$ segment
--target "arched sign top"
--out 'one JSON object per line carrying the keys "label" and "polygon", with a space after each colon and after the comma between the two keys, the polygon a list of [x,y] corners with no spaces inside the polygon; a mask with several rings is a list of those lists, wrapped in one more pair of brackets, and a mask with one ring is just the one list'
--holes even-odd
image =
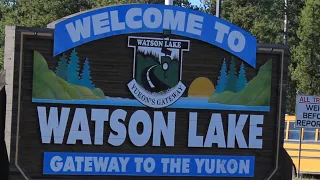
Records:
{"label": "arched sign top", "polygon": [[99,39],[117,35],[135,33],[163,33],[164,30],[171,30],[172,34],[188,37],[200,40],[216,46],[225,50],[238,57],[253,67],[256,68],[256,38],[242,29],[226,21],[202,12],[176,6],[171,6],[159,4],[129,4],[123,5],[106,7],[86,12],[72,17],[56,24],[54,32],[54,56],[59,54],[74,47]]}

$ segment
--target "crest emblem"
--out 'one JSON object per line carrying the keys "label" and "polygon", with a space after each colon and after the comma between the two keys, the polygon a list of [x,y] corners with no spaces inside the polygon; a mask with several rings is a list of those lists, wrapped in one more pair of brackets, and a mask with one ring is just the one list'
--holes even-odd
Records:
{"label": "crest emblem", "polygon": [[182,95],[186,89],[185,85],[181,82],[183,55],[184,51],[189,51],[190,42],[189,40],[173,39],[170,38],[170,31],[164,31],[164,34],[163,38],[144,37],[128,36],[128,47],[134,48],[133,76],[133,80],[128,83],[128,87],[130,91],[139,102],[149,107],[158,108],[166,107],[177,101]]}

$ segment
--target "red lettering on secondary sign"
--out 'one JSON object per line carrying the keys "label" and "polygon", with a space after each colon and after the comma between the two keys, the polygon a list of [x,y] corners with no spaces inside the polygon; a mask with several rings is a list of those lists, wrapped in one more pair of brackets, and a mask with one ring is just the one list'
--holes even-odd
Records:
{"label": "red lettering on secondary sign", "polygon": [[299,102],[300,103],[310,103],[309,99],[307,98],[309,97],[305,97],[301,96]]}
{"label": "red lettering on secondary sign", "polygon": [[316,103],[320,103],[320,97],[314,97],[314,102]]}

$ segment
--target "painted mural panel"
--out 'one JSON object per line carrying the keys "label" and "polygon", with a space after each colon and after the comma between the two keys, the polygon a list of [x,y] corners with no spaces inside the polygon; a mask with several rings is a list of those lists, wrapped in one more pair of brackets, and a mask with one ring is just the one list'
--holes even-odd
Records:
{"label": "painted mural panel", "polygon": [[[78,53],[75,47],[71,52],[61,54],[56,68],[51,70],[45,65],[49,72],[38,72],[36,68],[42,68],[40,64],[46,64],[46,60],[37,52],[35,52],[34,61],[35,65],[34,74],[33,102],[50,103],[78,104],[120,106],[127,106],[161,108],[205,109],[218,110],[270,111],[270,99],[272,64],[272,59],[267,61],[260,67],[257,70],[240,60],[229,54],[220,58],[211,57],[211,61],[205,64],[212,67],[210,71],[215,72],[215,76],[208,77],[204,76],[194,77],[192,82],[187,88],[183,82],[184,74],[183,67],[187,62],[182,61],[189,55],[188,51],[193,51],[189,40],[164,38],[139,37],[129,36],[127,44],[123,42],[121,48],[127,51],[132,50],[132,62],[125,65],[133,68],[126,73],[132,73],[132,79],[129,83],[123,82],[134,97],[124,96],[111,96],[107,91],[95,86],[95,79],[91,78],[91,73],[96,73],[94,69],[90,68],[90,55],[80,54],[85,57],[84,63],[80,64]],[[115,58],[106,52],[105,57],[99,56],[97,60],[104,59],[108,64],[108,57]],[[256,71],[256,75],[247,77],[247,71]],[[98,73],[107,73],[111,68],[104,68],[105,72]],[[41,84],[42,82],[40,77],[44,78],[45,84]],[[199,60],[194,57],[193,61]],[[108,83],[108,78],[104,80]],[[57,85],[52,87],[51,84]]]}

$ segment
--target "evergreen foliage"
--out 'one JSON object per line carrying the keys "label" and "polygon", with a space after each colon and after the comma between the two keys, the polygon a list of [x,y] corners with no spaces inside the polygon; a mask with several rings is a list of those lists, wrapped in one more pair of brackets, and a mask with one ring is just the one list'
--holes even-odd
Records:
{"label": "evergreen foliage", "polygon": [[87,57],[84,63],[83,70],[81,74],[80,84],[83,86],[88,88],[92,90],[95,88],[92,82],[91,77],[90,67],[89,62]]}
{"label": "evergreen foliage", "polygon": [[68,65],[67,58],[64,52],[62,56],[60,56],[58,63],[58,65],[55,72],[57,76],[58,76],[64,80],[67,80],[68,71],[67,73]]}
{"label": "evergreen foliage", "polygon": [[242,61],[239,71],[239,73],[237,81],[236,88],[237,92],[239,92],[247,85],[247,81],[245,71],[243,62]]}
{"label": "evergreen foliage", "polygon": [[221,67],[220,74],[220,76],[218,78],[217,85],[215,91],[217,93],[222,93],[225,89],[227,82],[228,78],[227,71],[226,61],[224,57],[224,59]]}
{"label": "evergreen foliage", "polygon": [[75,49],[76,48],[74,48],[71,53],[69,59],[70,57],[69,64],[67,70],[68,75],[67,78],[67,82],[68,82],[75,85],[81,85],[80,82],[79,74],[80,70],[79,63],[79,58]]}
{"label": "evergreen foliage", "polygon": [[306,0],[306,6],[303,8],[300,21],[300,26],[297,34],[300,40],[299,45],[293,48],[293,60],[296,65],[296,68],[292,68],[293,70],[292,74],[293,80],[295,80],[298,86],[298,90],[304,94],[316,95],[320,95],[320,70],[319,66],[320,62],[320,48],[319,44],[320,32],[320,18],[319,20],[320,12],[320,0]]}
{"label": "evergreen foliage", "polygon": [[228,73],[228,80],[226,86],[225,91],[237,92],[236,86],[238,77],[237,77],[236,73],[235,62],[234,57],[232,57],[230,63],[230,65]]}

